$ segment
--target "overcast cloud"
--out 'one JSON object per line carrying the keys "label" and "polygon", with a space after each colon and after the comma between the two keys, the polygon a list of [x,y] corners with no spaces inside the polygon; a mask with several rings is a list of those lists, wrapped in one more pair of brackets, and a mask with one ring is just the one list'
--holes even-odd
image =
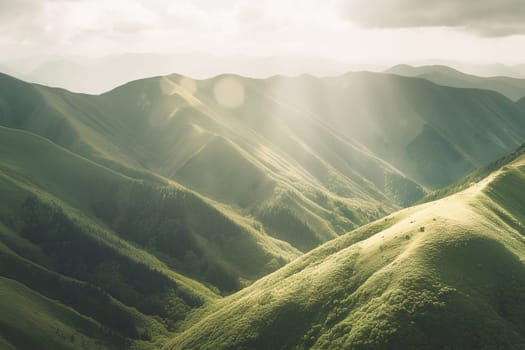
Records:
{"label": "overcast cloud", "polygon": [[451,27],[468,30],[486,36],[505,36],[525,33],[525,2],[521,0],[441,0],[437,1],[405,0],[342,0],[342,6],[344,16],[365,26],[381,28],[432,27]]}
{"label": "overcast cloud", "polygon": [[287,0],[8,0],[0,0],[0,63],[16,60],[21,57],[52,56],[102,56],[132,52],[149,52],[166,53],[199,52],[217,55],[285,56],[290,55],[310,55],[323,56],[333,59],[366,63],[409,61],[434,58],[472,61],[483,60],[517,63],[525,54],[525,9],[521,0]]}

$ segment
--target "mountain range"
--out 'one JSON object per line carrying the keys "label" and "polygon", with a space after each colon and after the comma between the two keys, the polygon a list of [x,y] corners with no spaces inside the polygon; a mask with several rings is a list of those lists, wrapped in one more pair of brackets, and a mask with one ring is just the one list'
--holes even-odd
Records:
{"label": "mountain range", "polygon": [[437,349],[446,346],[471,349],[497,344],[509,349],[523,347],[523,301],[522,204],[523,159],[521,145],[525,139],[525,99],[516,102],[493,88],[455,87],[420,77],[407,77],[389,73],[358,72],[324,79],[307,75],[258,79],[229,74],[198,80],[175,74],[132,81],[100,95],[83,94],[26,82],[0,74],[0,297],[0,346],[7,348],[168,348],[181,349],[322,348],[389,349],[412,343],[415,348]]}
{"label": "mountain range", "polygon": [[442,85],[463,88],[474,88],[494,91],[498,92],[512,100],[517,101],[525,96],[525,79],[521,78],[516,78],[505,76],[482,77],[466,74],[452,68],[445,66],[424,66],[414,67],[407,65],[399,65],[389,69],[386,72],[403,76],[418,77],[431,81],[437,84]]}
{"label": "mountain range", "polygon": [[250,77],[265,78],[278,74],[291,75],[297,75],[307,72],[321,76],[332,75],[339,75],[350,70],[381,70],[387,67],[383,65],[349,63],[319,56],[313,56],[303,55],[258,57],[246,55],[227,56],[196,52],[174,54],[154,53],[128,53],[98,57],[41,55],[4,61],[0,61],[0,71],[35,83],[64,88],[72,91],[84,93],[102,93],[124,83],[146,77],[161,75],[167,75],[175,71],[188,76],[202,79],[228,72]]}
{"label": "mountain range", "polygon": [[[372,63],[363,63],[312,55],[269,56],[261,57],[247,55],[216,55],[200,52],[166,53],[144,52],[132,52],[127,53],[96,57],[43,54],[16,58],[0,57],[0,71],[24,80],[49,86],[64,88],[74,92],[96,94],[103,93],[127,82],[147,77],[166,75],[175,72],[194,78],[205,79],[225,73],[231,73],[243,76],[262,79],[277,75],[296,76],[307,73],[318,77],[331,76],[339,76],[350,71],[386,71],[396,62],[379,61]],[[460,71],[460,77],[453,77],[459,73],[445,74],[455,83],[465,84],[464,79],[478,81],[488,78],[494,81],[491,85],[502,86],[511,92],[514,88],[513,81],[525,79],[525,65],[477,64],[456,61],[436,59],[410,62],[411,66],[404,64],[391,68],[410,76],[419,75],[411,70],[418,69],[428,71],[443,70]],[[436,83],[448,82],[442,77]],[[510,78],[510,84],[506,82],[506,77]],[[476,87],[461,85],[457,87]]]}

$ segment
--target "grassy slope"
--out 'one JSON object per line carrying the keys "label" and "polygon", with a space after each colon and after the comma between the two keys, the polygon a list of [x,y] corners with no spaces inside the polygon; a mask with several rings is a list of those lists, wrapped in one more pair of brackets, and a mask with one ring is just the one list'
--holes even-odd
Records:
{"label": "grassy slope", "polygon": [[525,79],[521,79],[501,76],[493,77],[480,77],[463,73],[452,68],[444,66],[425,66],[415,67],[404,65],[400,65],[387,70],[388,73],[411,77],[417,77],[426,79],[440,85],[462,88],[472,88],[496,91],[510,99],[516,101],[525,96]]}
{"label": "grassy slope", "polygon": [[6,278],[0,277],[0,296],[2,300],[0,311],[2,315],[0,322],[0,332],[4,337],[5,344],[0,342],[0,348],[9,349],[9,344],[14,349],[101,349],[114,348],[109,344],[104,343],[110,337],[99,324],[88,318],[84,317],[73,310],[64,306],[33,291],[22,284]]}
{"label": "grassy slope", "polygon": [[266,349],[270,348],[355,349],[518,349],[525,348],[525,238],[525,217],[522,209],[525,205],[525,157],[521,156],[468,189],[446,198],[407,209],[356,230],[322,246],[240,292],[216,304],[202,320],[170,342],[167,349]]}
{"label": "grassy slope", "polygon": [[[148,182],[133,180],[90,162],[55,146],[48,141],[23,132],[2,128],[2,158],[3,172],[14,182],[20,181],[28,188],[34,187],[45,192],[90,219],[95,219],[112,229],[123,238],[144,245],[149,244],[154,252],[157,247],[152,241],[142,242],[142,236],[135,237],[131,234],[138,229],[146,231],[135,233],[150,236],[163,234],[161,225],[167,221],[175,221],[167,232],[174,235],[178,234],[176,227],[181,225],[180,240],[188,239],[190,234],[196,240],[196,244],[206,248],[210,258],[215,257],[219,259],[212,264],[226,263],[243,278],[253,279],[267,272],[264,268],[264,264],[274,257],[281,257],[286,261],[298,255],[297,251],[285,244],[267,237],[250,227],[245,219],[236,219],[235,215],[227,216],[220,210],[216,209],[198,196],[174,184]],[[201,222],[204,214],[210,222]],[[235,237],[235,241],[225,244],[222,240],[231,241]],[[16,207],[10,207],[11,211],[16,214]],[[148,224],[153,227],[141,227]],[[248,260],[255,260],[252,264]],[[152,211],[156,211],[154,217]],[[135,225],[140,227],[129,227]]]}
{"label": "grassy slope", "polygon": [[[0,275],[24,284],[36,292],[56,300],[97,322],[110,334],[109,341],[119,344],[142,339],[153,341],[168,334],[193,310],[217,298],[217,293],[239,289],[243,282],[255,279],[275,269],[299,253],[292,247],[262,235],[250,227],[245,219],[225,214],[198,196],[176,185],[133,180],[78,156],[38,136],[22,131],[0,127],[0,191],[2,198],[0,205]],[[29,341],[40,336],[16,327],[10,324],[8,334],[23,334]]]}

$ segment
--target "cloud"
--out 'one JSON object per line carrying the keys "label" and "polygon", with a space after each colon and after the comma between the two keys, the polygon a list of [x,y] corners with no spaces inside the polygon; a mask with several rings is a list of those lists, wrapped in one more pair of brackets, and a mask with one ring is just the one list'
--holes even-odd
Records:
{"label": "cloud", "polygon": [[[22,57],[45,56],[102,56],[131,52],[204,52],[219,56],[237,55],[268,56],[301,55],[328,56],[342,60],[368,60],[381,61],[389,57],[397,62],[401,58],[447,58],[475,60],[485,60],[489,57],[516,62],[523,56],[525,36],[518,35],[500,38],[512,34],[525,34],[525,7],[522,0],[275,0],[247,1],[243,0],[0,0],[0,61],[12,61]],[[369,30],[372,28],[386,28],[383,30]]]}
{"label": "cloud", "polygon": [[42,3],[37,1],[25,0],[14,1],[10,0],[0,0],[0,17],[17,16],[29,12],[33,12],[37,11],[42,8]]}
{"label": "cloud", "polygon": [[140,34],[155,25],[156,16],[137,0],[114,0],[110,1],[98,0],[16,0],[0,0],[0,38],[4,45],[14,46],[19,45],[33,45],[36,50],[44,50],[49,53],[59,50],[65,46],[71,47],[73,44],[87,40],[95,41],[114,40],[121,41],[124,37],[135,38]]}
{"label": "cloud", "polygon": [[410,0],[341,0],[341,9],[344,17],[365,27],[380,28],[444,27],[452,27],[474,32],[482,36],[495,37],[519,34],[525,34],[525,6],[523,0],[448,0],[432,1]]}

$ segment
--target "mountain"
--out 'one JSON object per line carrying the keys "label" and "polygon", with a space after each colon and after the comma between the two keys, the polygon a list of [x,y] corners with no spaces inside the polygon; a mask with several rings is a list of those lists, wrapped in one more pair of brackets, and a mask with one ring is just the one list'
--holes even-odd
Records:
{"label": "mountain", "polygon": [[2,299],[31,306],[18,310],[10,305],[0,305],[0,345],[21,348],[95,348],[157,348],[207,314],[232,300],[222,296],[250,291],[244,288],[285,265],[324,243],[425,198],[429,191],[452,184],[470,171],[514,150],[525,138],[525,113],[520,105],[495,92],[439,86],[423,79],[364,72],[329,78],[308,77],[256,79],[227,74],[199,81],[178,74],[133,81],[100,95],[80,94],[26,82],[0,74],[0,291]]}
{"label": "mountain", "polygon": [[479,64],[477,65],[460,63],[456,62],[451,64],[451,66],[455,67],[459,70],[473,75],[489,77],[494,76],[504,76],[516,78],[525,78],[525,64],[506,65],[504,64]]}
{"label": "mountain", "polygon": [[445,66],[426,66],[414,67],[407,65],[398,65],[386,71],[388,73],[411,77],[417,77],[426,79],[440,85],[462,88],[474,88],[486,90],[490,90],[498,92],[512,100],[516,101],[525,96],[525,79],[504,76],[482,77],[466,74],[452,68]]}
{"label": "mountain", "polygon": [[[83,337],[101,336],[107,346],[136,341],[147,340],[168,334],[194,309],[218,297],[222,293],[239,290],[240,279],[253,280],[275,269],[298,255],[298,250],[262,234],[251,227],[246,219],[237,219],[195,194],[165,180],[149,181],[131,179],[72,153],[34,134],[2,127],[0,131],[0,192],[2,196],[0,207],[0,269],[6,298],[20,288],[30,295],[36,295],[45,310],[53,304],[48,323],[40,328],[46,337],[52,337],[56,327],[68,340],[71,332],[55,324],[53,313],[57,310],[59,321],[62,317],[80,319],[87,325]],[[6,339],[15,346],[22,346],[24,339],[38,343],[38,337],[28,329],[20,328],[24,323],[11,324],[10,319],[1,317],[0,329],[15,338]],[[31,310],[23,309],[20,315],[31,320]]]}
{"label": "mountain", "polygon": [[375,73],[352,73],[340,77],[323,79],[306,76],[294,78],[277,77],[261,80],[229,75],[197,81],[178,75],[145,79],[129,83],[102,95],[76,94],[63,90],[28,84],[5,76],[0,79],[0,91],[3,97],[0,121],[6,127],[23,129],[42,136],[75,153],[131,177],[145,179],[158,176],[170,179],[214,201],[239,216],[251,218],[259,231],[284,242],[303,252],[358,226],[421,199],[426,188],[433,189],[449,185],[474,169],[508,153],[525,140],[525,119],[518,105],[498,94],[486,91],[442,87],[423,80]]}
{"label": "mountain", "polygon": [[[290,243],[300,250],[305,251],[354,227],[420,198],[423,193],[422,188],[390,165],[374,156],[363,147],[340,136],[316,119],[305,119],[299,129],[291,118],[288,123],[271,113],[278,104],[260,96],[255,86],[258,81],[246,79],[246,106],[234,112],[219,105],[209,87],[225,78],[200,82],[202,93],[194,95],[172,82],[173,77],[148,79],[131,83],[101,96],[80,95],[25,83],[6,78],[3,93],[6,108],[0,118],[5,126],[24,129],[42,136],[82,156],[132,177],[149,178],[154,173],[174,180],[228,207],[239,215],[254,217],[267,234]],[[243,108],[255,108],[260,115],[252,114]],[[316,129],[316,140],[307,135]],[[18,103],[18,96],[25,96],[24,104]],[[301,117],[287,112],[286,117]],[[267,110],[260,106],[268,101]]]}
{"label": "mountain", "polygon": [[400,66],[405,66],[409,65],[414,67],[427,66],[447,66],[464,73],[471,75],[482,77],[490,77],[501,76],[521,79],[525,78],[525,64],[509,64],[495,63],[489,64],[477,63],[470,63],[461,61],[438,59],[430,59],[428,60],[420,60],[409,62],[404,62],[404,64],[397,64]]}
{"label": "mountain", "polygon": [[[139,341],[164,334],[190,310],[217,296],[210,289],[171,270],[153,254],[138,248],[130,236],[125,239],[103,222],[104,206],[111,189],[129,196],[141,188],[141,184],[117,174],[60,148],[49,141],[23,131],[0,128],[0,189],[2,196],[0,211],[0,262],[2,300],[19,300],[18,310],[13,310],[12,306],[2,303],[1,333],[6,341],[17,348],[30,348],[41,341],[49,347],[67,348],[65,343],[98,342],[109,348],[122,347],[130,338]],[[36,310],[43,310],[38,319],[33,316]],[[118,205],[115,197],[109,205]]]}
{"label": "mountain", "polygon": [[316,249],[236,294],[219,301],[197,322],[167,344],[166,349],[399,349],[493,349],[520,349],[525,347],[525,241],[522,237],[525,233],[523,209],[525,205],[525,156],[522,148],[498,169],[463,191],[442,199],[403,210],[347,234]]}
{"label": "mountain", "polygon": [[[256,162],[233,142],[221,135],[205,131],[204,127],[241,137],[229,130],[237,125],[218,127],[219,117],[202,107],[187,112],[195,126],[184,119],[168,127],[154,119],[170,115],[144,115],[141,107],[149,104],[140,99],[138,107],[123,102],[133,90],[133,84],[104,96],[77,95],[63,90],[28,84],[3,75],[0,84],[0,121],[5,127],[0,127],[0,267],[2,299],[29,306],[18,310],[3,304],[0,326],[3,344],[19,348],[105,348],[154,347],[172,334],[192,312],[220,297],[237,290],[299,256],[302,250],[308,250],[345,230],[330,223],[355,226],[386,210],[377,208],[385,197],[368,182],[353,186],[364,201],[358,208],[359,199],[343,197],[330,192],[304,170],[258,143],[267,164]],[[362,159],[368,171],[376,170],[420,191],[419,187],[387,164],[356,149],[355,160]],[[191,191],[161,174],[173,174],[174,169],[181,168],[179,180],[191,184],[194,180],[206,197]],[[275,173],[279,171],[298,171],[295,183]],[[258,219],[247,213],[250,205],[255,205]],[[222,195],[222,204],[209,198]],[[211,172],[216,175],[210,178],[198,177]],[[393,190],[391,208],[397,207]],[[309,187],[314,193],[298,192]],[[372,188],[369,195],[364,184]],[[38,309],[39,319],[32,315]],[[367,214],[367,206],[375,211]]]}
{"label": "mountain", "polygon": [[524,123],[523,112],[517,104],[494,92],[482,90],[442,87],[422,79],[408,78],[385,74],[363,72],[349,74],[335,78],[319,79],[306,76],[296,79],[276,78],[272,95],[280,101],[286,101],[286,106],[293,106],[304,113],[315,116],[344,136],[355,140],[366,147],[375,155],[386,161],[420,184],[431,189],[447,186],[473,170],[505,155],[524,142]]}
{"label": "mountain", "polygon": [[58,87],[81,93],[102,93],[130,81],[152,76],[166,75],[175,72],[196,78],[206,78],[229,72],[245,76],[264,78],[278,74],[293,76],[307,72],[322,76],[342,74],[347,71],[367,69],[372,70],[383,70],[385,66],[361,65],[343,62],[318,56],[273,56],[263,57],[241,56],[222,56],[195,52],[195,53],[164,54],[158,53],[130,53],[100,57],[58,56],[44,56],[40,58],[20,59],[15,62],[7,62],[7,67],[19,67],[19,75],[14,71],[6,69],[0,71],[7,73],[31,82]]}

